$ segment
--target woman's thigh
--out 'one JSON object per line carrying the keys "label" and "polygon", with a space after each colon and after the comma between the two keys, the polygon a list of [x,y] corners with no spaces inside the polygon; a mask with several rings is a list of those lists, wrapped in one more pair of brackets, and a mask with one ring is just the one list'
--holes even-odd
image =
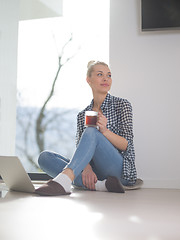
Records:
{"label": "woman's thigh", "polygon": [[43,151],[40,155],[38,159],[39,166],[40,166],[42,170],[48,174],[50,176],[54,178],[56,176],[62,171],[69,162],[70,160],[57,153],[49,151]]}

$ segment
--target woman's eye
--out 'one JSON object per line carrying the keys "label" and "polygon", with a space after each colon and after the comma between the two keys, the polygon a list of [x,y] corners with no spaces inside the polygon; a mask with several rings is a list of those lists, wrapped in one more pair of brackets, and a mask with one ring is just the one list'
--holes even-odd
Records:
{"label": "woman's eye", "polygon": [[107,76],[111,78],[111,74],[110,74]]}
{"label": "woman's eye", "polygon": [[102,73],[98,73],[97,76],[102,76]]}

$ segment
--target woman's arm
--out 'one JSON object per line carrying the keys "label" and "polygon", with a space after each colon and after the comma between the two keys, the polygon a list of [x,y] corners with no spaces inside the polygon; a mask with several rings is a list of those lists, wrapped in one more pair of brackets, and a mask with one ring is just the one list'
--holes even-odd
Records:
{"label": "woman's arm", "polygon": [[82,179],[83,183],[87,188],[91,190],[95,190],[95,184],[97,181],[97,177],[95,173],[94,173],[90,164],[88,164],[84,169],[82,173]]}
{"label": "woman's arm", "polygon": [[122,151],[125,151],[126,150],[128,145],[128,141],[124,138],[114,133],[107,129],[103,134],[115,147]]}
{"label": "woman's arm", "polygon": [[114,133],[107,129],[107,119],[103,114],[99,112],[98,115],[98,119],[97,126],[99,127],[99,131],[112,143],[115,147],[123,151],[127,150],[128,142],[125,138],[118,135]]}

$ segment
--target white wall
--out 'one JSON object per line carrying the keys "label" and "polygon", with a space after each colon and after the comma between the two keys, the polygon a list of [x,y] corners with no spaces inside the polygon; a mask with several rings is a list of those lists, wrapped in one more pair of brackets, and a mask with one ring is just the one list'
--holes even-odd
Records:
{"label": "white wall", "polygon": [[16,87],[17,65],[17,44],[18,34],[19,4],[19,0],[0,0],[0,155],[13,155],[15,150],[15,140],[16,108]]}
{"label": "white wall", "polygon": [[23,20],[36,19],[44,18],[57,17],[62,16],[63,2],[63,0],[20,0],[19,11],[19,20]]}
{"label": "white wall", "polygon": [[176,31],[171,31],[141,32],[140,7],[140,0],[111,0],[110,46],[110,62],[113,79],[112,93],[121,97],[129,99],[133,106],[134,114],[134,128],[136,156],[136,163],[138,171],[138,176],[143,179],[146,187],[151,187],[180,188],[180,176],[179,172],[180,166],[180,156],[179,152],[180,146],[180,96],[179,92],[180,88],[180,30]]}

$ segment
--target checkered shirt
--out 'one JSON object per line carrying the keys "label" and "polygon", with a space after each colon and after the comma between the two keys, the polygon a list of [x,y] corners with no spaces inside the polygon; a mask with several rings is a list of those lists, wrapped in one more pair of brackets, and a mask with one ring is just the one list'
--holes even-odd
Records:
{"label": "checkered shirt", "polygon": [[[113,96],[108,93],[104,101],[101,106],[101,109],[103,114],[107,119],[107,128],[114,133],[125,138],[128,142],[128,145],[126,151],[122,151],[118,149],[118,150],[123,157],[123,170],[122,174],[124,179],[129,181],[129,183],[134,184],[136,180],[137,172],[136,174],[135,159],[135,154],[133,140],[133,123],[132,118],[133,116],[132,111],[132,107],[129,101],[128,100]],[[92,110],[93,106],[93,100],[92,100],[90,105],[89,105],[82,111],[78,113],[77,118],[77,126],[76,141],[76,145],[78,145],[80,139],[84,130],[85,130],[85,123],[84,125],[85,117],[85,111]]]}

